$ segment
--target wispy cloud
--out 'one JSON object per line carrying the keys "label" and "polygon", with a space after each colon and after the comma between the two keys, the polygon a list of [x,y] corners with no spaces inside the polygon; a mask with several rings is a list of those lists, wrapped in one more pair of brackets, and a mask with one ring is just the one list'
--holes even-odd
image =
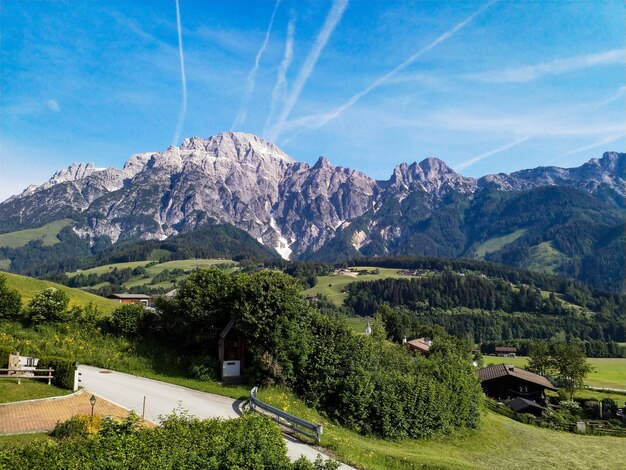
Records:
{"label": "wispy cloud", "polygon": [[588,68],[611,65],[624,65],[626,62],[626,49],[615,49],[599,53],[586,55],[579,55],[565,58],[561,58],[546,62],[534,65],[490,71],[468,75],[468,78],[479,81],[493,83],[506,83],[527,82],[539,79],[545,76],[552,75],[558,75]]}
{"label": "wispy cloud", "polygon": [[287,27],[287,39],[286,39],[284,55],[278,70],[277,79],[274,88],[272,92],[270,108],[263,130],[263,136],[267,133],[268,127],[272,119],[273,119],[276,107],[279,101],[284,100],[286,91],[287,80],[286,75],[293,58],[293,50],[296,18],[293,12]]}
{"label": "wispy cloud", "polygon": [[553,162],[558,161],[566,157],[597,148],[616,141],[625,137],[626,133],[622,132],[621,133],[613,134],[605,138],[590,144],[573,149],[559,155],[548,161]]}
{"label": "wispy cloud", "polygon": [[283,126],[298,100],[303,88],[313,71],[321,53],[337,25],[341,19],[348,5],[348,0],[334,0],[333,4],[319,33],[312,48],[307,57],[294,83],[292,90],[288,95],[277,120],[270,128],[267,135],[268,139],[274,141],[279,136],[282,131]]}
{"label": "wispy cloud", "polygon": [[179,116],[175,132],[172,141],[172,145],[178,145],[187,110],[187,89],[185,71],[182,37],[182,33],[180,13],[179,0],[176,0],[176,15],[178,38],[179,53],[181,72],[182,96],[181,108],[180,109]]}
{"label": "wispy cloud", "polygon": [[533,135],[528,135],[523,137],[522,137],[515,140],[497,148],[470,158],[456,165],[455,166],[455,170],[462,170],[473,165],[478,162],[484,159],[500,153],[505,151],[520,144],[529,140]]}
{"label": "wispy cloud", "polygon": [[305,117],[299,122],[308,123],[305,127],[289,138],[283,144],[289,141],[302,132],[309,129],[315,129],[323,126],[329,122],[335,119],[365,96],[385,83],[425,54],[447,40],[472,21],[499,0],[492,0],[484,5],[470,16],[449,30],[442,34],[433,41],[419,50],[395,68],[380,77],[364,89],[354,95],[343,104],[328,112],[312,116]]}
{"label": "wispy cloud", "polygon": [[257,53],[253,67],[250,71],[247,78],[246,88],[237,114],[231,127],[231,131],[237,129],[245,121],[246,117],[248,104],[254,90],[255,81],[256,75],[260,65],[260,61],[263,54],[266,49],[277,10],[281,0],[276,0],[269,24],[261,47]]}
{"label": "wispy cloud", "polygon": [[60,112],[61,109],[59,103],[54,99],[49,99],[44,102],[44,103],[47,108],[52,111],[56,113]]}

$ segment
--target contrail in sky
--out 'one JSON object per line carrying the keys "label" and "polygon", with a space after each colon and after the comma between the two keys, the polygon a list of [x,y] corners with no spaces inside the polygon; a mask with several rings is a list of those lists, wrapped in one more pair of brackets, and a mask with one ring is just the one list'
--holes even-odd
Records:
{"label": "contrail in sky", "polygon": [[182,101],[177,126],[172,141],[172,145],[176,146],[178,143],[186,115],[187,107],[187,91],[185,70],[184,63],[184,57],[182,39],[181,22],[180,15],[179,0],[176,0],[176,12],[178,36],[179,51],[181,70],[182,94]]}
{"label": "contrail in sky", "polygon": [[323,26],[317,37],[313,47],[306,59],[295,81],[292,89],[279,115],[277,122],[273,125],[268,133],[268,139],[272,141],[276,139],[281,132],[284,124],[293,108],[297,102],[303,88],[314,69],[317,61],[328,40],[342,17],[344,12],[348,5],[348,0],[335,0],[330,10]]}
{"label": "contrail in sky", "polygon": [[247,78],[246,89],[237,114],[231,127],[231,131],[235,130],[244,122],[246,117],[248,104],[254,89],[254,85],[256,74],[259,68],[261,58],[267,46],[277,9],[281,1],[282,0],[276,0],[268,28],[267,29],[263,43],[256,56],[254,65]]}
{"label": "contrail in sky", "polygon": [[588,145],[571,150],[561,154],[548,161],[550,162],[557,161],[564,157],[576,154],[585,151],[594,149],[623,138],[626,134],[622,132],[623,133],[615,134],[611,135],[601,140]]}
{"label": "contrail in sky", "polygon": [[530,139],[534,135],[529,135],[518,139],[503,146],[499,147],[495,149],[471,158],[455,166],[455,170],[461,170],[466,168],[484,159],[507,150],[524,142]]}
{"label": "contrail in sky", "polygon": [[362,98],[385,83],[392,77],[406,68],[426,53],[430,51],[462,29],[479,15],[499,0],[492,0],[483,6],[470,16],[452,28],[418,51],[399,65],[379,78],[367,87],[353,96],[342,105],[326,113],[315,116],[309,116],[302,118],[302,122],[310,122],[313,117],[315,122],[306,126],[288,139],[283,144],[294,138],[302,132],[309,129],[316,129],[326,124],[340,115],[355,104]]}
{"label": "contrail in sky", "polygon": [[292,16],[288,24],[284,56],[279,67],[277,79],[272,93],[270,110],[265,123],[263,131],[263,135],[266,134],[270,121],[274,116],[276,104],[280,100],[284,99],[287,81],[286,76],[287,71],[291,63],[293,56],[293,49],[295,26],[295,17]]}

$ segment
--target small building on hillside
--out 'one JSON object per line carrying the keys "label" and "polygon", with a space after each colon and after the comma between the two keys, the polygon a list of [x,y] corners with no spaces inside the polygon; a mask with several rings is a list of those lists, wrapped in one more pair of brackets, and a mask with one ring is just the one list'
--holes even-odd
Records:
{"label": "small building on hillside", "polygon": [[547,407],[542,406],[536,402],[525,398],[519,397],[510,400],[506,400],[504,404],[514,411],[518,413],[528,413],[533,415],[539,417],[545,412],[549,411]]}
{"label": "small building on hillside", "polygon": [[496,346],[495,349],[496,355],[500,357],[516,357],[517,349],[514,347],[504,347]]}
{"label": "small building on hillside", "polygon": [[511,365],[503,364],[498,364],[488,367],[477,369],[476,373],[481,382],[482,388],[485,394],[489,397],[499,401],[509,400],[520,397],[541,404],[545,403],[545,390],[558,391],[549,380],[542,376]]}
{"label": "small building on hillside", "polygon": [[415,351],[427,357],[430,353],[430,348],[432,345],[432,340],[427,337],[423,337],[408,341],[405,343],[410,350]]}
{"label": "small building on hillside", "polygon": [[224,381],[236,381],[241,378],[245,365],[245,356],[244,335],[237,327],[234,319],[231,319],[221,333],[218,343],[218,356],[220,371],[220,378]]}
{"label": "small building on hillside", "polygon": [[153,296],[144,294],[130,294],[123,293],[119,294],[112,294],[107,297],[118,301],[123,304],[129,304],[138,303],[142,304],[147,307],[153,305]]}

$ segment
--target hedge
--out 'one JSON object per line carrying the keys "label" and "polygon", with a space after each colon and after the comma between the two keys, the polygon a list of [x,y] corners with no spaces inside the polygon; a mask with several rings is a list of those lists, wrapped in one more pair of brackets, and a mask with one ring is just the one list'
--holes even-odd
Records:
{"label": "hedge", "polygon": [[74,376],[75,370],[73,362],[65,358],[52,356],[50,357],[40,357],[37,367],[39,369],[45,369],[50,368],[54,369],[52,383],[62,388],[73,390],[74,384]]}
{"label": "hedge", "polygon": [[0,450],[0,468],[33,468],[60,469],[74,468],[97,469],[191,469],[200,468],[208,470],[246,469],[287,470],[330,470],[338,467],[335,462],[312,464],[302,460],[291,463],[287,455],[287,449],[279,428],[268,418],[255,415],[245,415],[240,418],[225,421],[214,419],[203,421],[176,416],[170,417],[158,428],[132,430],[127,433],[100,434],[92,438],[77,438],[61,439],[57,445],[42,443],[5,451]]}

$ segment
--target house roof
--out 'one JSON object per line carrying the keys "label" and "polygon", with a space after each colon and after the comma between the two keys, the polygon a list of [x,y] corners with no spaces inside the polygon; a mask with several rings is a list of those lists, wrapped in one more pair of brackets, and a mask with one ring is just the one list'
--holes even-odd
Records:
{"label": "house roof", "polygon": [[406,343],[410,348],[415,349],[426,352],[429,352],[431,341],[429,338],[419,338],[408,341]]}
{"label": "house roof", "polygon": [[514,411],[517,412],[530,408],[535,408],[543,410],[547,410],[547,408],[540,405],[534,401],[530,400],[521,397],[517,397],[504,403]]}
{"label": "house roof", "polygon": [[517,352],[517,348],[513,347],[495,347],[495,351],[498,352]]}
{"label": "house roof", "polygon": [[235,319],[231,319],[222,331],[220,335],[220,339],[221,339],[225,338],[234,325],[235,323]]}
{"label": "house roof", "polygon": [[499,364],[483,368],[477,370],[476,373],[481,381],[486,381],[495,380],[503,377],[510,376],[541,386],[550,390],[557,391],[557,390],[548,379],[542,376],[508,364]]}
{"label": "house roof", "polygon": [[109,298],[126,299],[150,300],[152,297],[151,295],[141,294],[129,294],[122,293],[118,294],[113,294],[109,295]]}

